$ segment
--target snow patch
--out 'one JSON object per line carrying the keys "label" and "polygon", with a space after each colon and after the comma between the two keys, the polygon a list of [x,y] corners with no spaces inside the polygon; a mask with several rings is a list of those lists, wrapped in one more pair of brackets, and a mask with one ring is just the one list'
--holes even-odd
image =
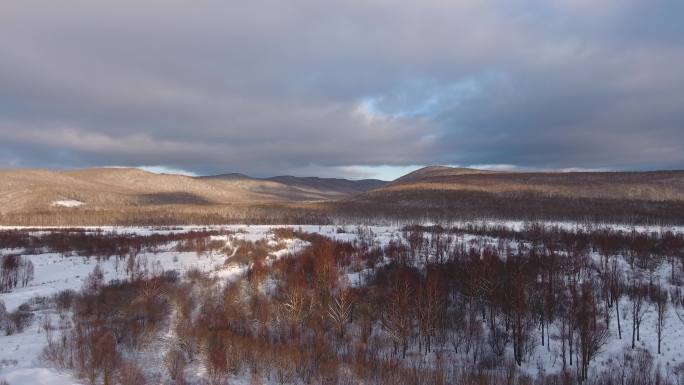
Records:
{"label": "snow patch", "polygon": [[55,207],[56,206],[71,208],[79,207],[80,206],[84,204],[85,203],[77,200],[69,199],[65,199],[67,200],[59,200],[52,202],[51,206]]}

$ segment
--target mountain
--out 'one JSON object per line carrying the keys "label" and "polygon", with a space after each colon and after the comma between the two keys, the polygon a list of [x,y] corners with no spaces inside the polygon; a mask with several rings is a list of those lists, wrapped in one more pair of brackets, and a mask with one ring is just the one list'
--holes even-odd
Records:
{"label": "mountain", "polygon": [[351,180],[338,178],[300,177],[287,175],[264,178],[256,178],[237,173],[231,173],[212,176],[197,177],[205,180],[262,181],[269,181],[279,183],[286,186],[325,195],[336,196],[340,196],[368,191],[386,185],[388,182],[376,179]]}
{"label": "mountain", "polygon": [[337,212],[390,217],[435,219],[480,218],[578,220],[590,219],[599,221],[684,223],[684,171],[620,172],[499,172],[437,166],[431,166],[410,173],[382,187],[338,201],[334,205]]}
{"label": "mountain", "polygon": [[465,175],[480,174],[490,174],[495,172],[493,171],[472,169],[468,168],[441,166],[427,166],[409,173],[399,178],[392,182],[393,185],[421,182],[431,182],[429,181],[443,183],[454,177]]}
{"label": "mountain", "polygon": [[518,172],[488,171],[440,166],[431,166],[410,173],[389,183],[377,180],[350,180],[329,178],[282,176],[258,178],[236,173],[201,177],[151,173],[137,169],[113,168],[96,168],[70,171],[24,170],[0,171],[0,224],[48,225],[95,224],[268,223],[329,223],[337,219],[383,219],[409,221],[446,221],[468,219],[552,220],[667,223],[684,224],[684,171],[620,172]]}
{"label": "mountain", "polygon": [[195,205],[199,206],[216,205],[286,203],[337,199],[383,185],[383,181],[369,180],[355,181],[339,179],[283,177],[265,178],[252,178],[242,174],[229,174],[207,177],[194,177],[171,174],[157,174],[131,168],[93,168],[79,170],[57,171],[26,169],[0,171],[0,214],[9,212],[69,209],[77,207],[91,209],[116,209],[151,206],[178,205]]}
{"label": "mountain", "polygon": [[352,180],[337,178],[299,177],[286,175],[267,178],[257,178],[237,173],[197,177],[197,179],[214,182],[223,181],[228,181],[239,185],[243,183],[251,183],[261,187],[252,189],[252,191],[279,197],[286,200],[325,200],[342,198],[350,195],[368,191],[384,186],[389,182],[374,179]]}
{"label": "mountain", "polygon": [[430,166],[410,173],[376,190],[376,192],[389,191],[416,190],[477,191],[500,194],[537,194],[545,196],[560,196],[572,198],[596,198],[659,201],[684,200],[684,171],[618,172],[509,172],[478,170],[440,166]]}

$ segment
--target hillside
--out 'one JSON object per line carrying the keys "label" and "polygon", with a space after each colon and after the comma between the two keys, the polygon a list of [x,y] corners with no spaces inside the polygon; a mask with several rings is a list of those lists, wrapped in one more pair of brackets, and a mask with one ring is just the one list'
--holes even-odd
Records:
{"label": "hillside", "polygon": [[375,179],[353,180],[338,178],[300,177],[286,175],[267,178],[256,178],[238,173],[198,177],[199,180],[216,182],[221,181],[228,181],[236,184],[247,183],[252,183],[262,187],[258,191],[287,199],[302,200],[298,197],[307,197],[311,200],[325,200],[344,197],[348,195],[366,192],[387,185],[388,182]]}
{"label": "hillside", "polygon": [[155,174],[136,169],[103,168],[66,171],[26,170],[0,171],[0,224],[47,225],[164,224],[279,223],[330,223],[335,221],[424,220],[496,219],[598,221],[636,223],[684,223],[684,171],[628,172],[497,172],[439,166],[431,166],[412,172],[390,183],[374,180],[351,181],[346,179],[282,176],[256,179],[239,173],[201,177]]}
{"label": "hillside", "polygon": [[590,220],[630,222],[684,222],[684,171],[623,172],[496,172],[438,166],[432,166],[415,171],[380,188],[337,202],[335,208],[338,212],[406,218],[448,219],[459,218],[498,218],[529,219]]}
{"label": "hillside", "polygon": [[212,177],[193,177],[178,175],[152,173],[137,169],[115,168],[93,168],[80,170],[64,171],[33,170],[29,169],[0,171],[0,213],[73,209],[104,210],[173,205],[206,206],[217,205],[287,203],[334,199],[343,197],[381,185],[382,181],[354,181],[338,179],[279,177],[268,179],[251,178],[240,174],[229,174]]}
{"label": "hillside", "polygon": [[427,166],[409,173],[395,180],[390,184],[395,185],[405,185],[415,183],[428,182],[432,181],[438,183],[443,183],[448,182],[454,178],[465,175],[482,174],[489,174],[496,173],[493,171],[457,167],[439,166]]}
{"label": "hillside", "polygon": [[497,172],[439,166],[431,166],[410,173],[375,191],[378,192],[416,190],[481,191],[500,194],[517,194],[532,193],[548,196],[559,196],[571,198],[593,198],[668,201],[684,201],[684,171],[624,172]]}

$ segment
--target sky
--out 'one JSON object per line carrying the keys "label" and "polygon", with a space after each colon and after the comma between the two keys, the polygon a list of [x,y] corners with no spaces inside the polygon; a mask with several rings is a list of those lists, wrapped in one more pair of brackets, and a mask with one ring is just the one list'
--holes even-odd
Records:
{"label": "sky", "polygon": [[36,167],[58,169],[104,166],[144,167],[152,170],[196,174],[239,172],[261,177],[281,174],[390,179],[424,165],[439,164],[504,169],[561,170],[643,170],[684,168],[684,3],[680,0],[411,0],[253,0],[240,2],[228,0],[25,0],[0,2],[0,168]]}

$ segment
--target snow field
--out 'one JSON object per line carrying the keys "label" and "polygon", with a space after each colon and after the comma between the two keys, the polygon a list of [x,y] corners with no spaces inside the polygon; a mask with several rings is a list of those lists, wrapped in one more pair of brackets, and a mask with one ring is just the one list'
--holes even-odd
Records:
{"label": "snow field", "polygon": [[[9,293],[0,293],[0,297],[9,312],[36,297],[48,297],[66,289],[79,290],[88,274],[99,264],[107,281],[126,278],[125,263],[112,258],[104,260],[79,256],[64,256],[54,252],[27,256],[35,265],[35,279],[26,287],[18,287]],[[0,379],[6,379],[11,385],[32,384],[79,384],[69,373],[61,373],[37,358],[47,343],[41,320],[47,316],[57,324],[59,316],[54,309],[37,310],[33,323],[21,333],[0,337]],[[224,242],[229,246],[236,240],[255,241],[265,239],[272,248],[279,244],[284,248],[270,252],[269,261],[299,252],[307,246],[307,242],[297,239],[276,240],[271,232],[275,228],[285,227],[323,235],[341,241],[359,240],[358,226],[298,226],[258,226],[233,225],[229,226],[185,226],[166,228],[128,227],[95,227],[86,229],[93,231],[142,234],[186,232],[194,230],[231,230],[235,235],[215,236],[210,240]],[[174,270],[182,274],[193,268],[208,273],[224,281],[239,279],[248,266],[229,263],[231,257],[221,253],[197,254],[193,252],[177,252],[170,246],[158,252],[143,252],[139,256],[149,270]],[[656,353],[655,313],[651,308],[642,324],[640,345],[652,352],[656,363],[665,374],[674,366],[684,361],[684,326],[671,308],[668,311],[661,356]],[[610,325],[611,341],[591,364],[591,371],[596,371],[621,358],[625,349],[631,347],[631,322],[628,309],[629,300],[624,296],[621,301],[622,339],[617,339],[617,323],[613,317]],[[561,367],[560,342],[552,337],[559,331],[551,326],[552,336],[550,347],[538,345],[523,365],[523,370],[535,375],[540,369],[548,373],[558,372]],[[172,325],[169,325],[168,333],[151,342],[145,351],[137,353],[136,361],[158,367],[160,360],[173,338]],[[401,228],[394,226],[372,226],[364,229],[374,245],[383,246],[394,240],[402,239]],[[452,244],[497,244],[499,239],[467,235],[452,235]],[[684,232],[684,228],[640,227],[616,226],[615,230],[656,232],[669,231]],[[346,272],[351,285],[362,285],[366,271]],[[500,222],[490,221],[490,225],[501,224],[518,230],[525,226],[524,222]],[[664,265],[654,274],[664,284],[669,273],[668,266]],[[193,376],[197,379],[201,377],[203,368],[197,366]],[[519,245],[510,241],[507,245],[512,251]],[[563,224],[569,229],[579,228],[577,224]],[[18,250],[0,249],[0,255]],[[246,379],[233,379],[232,383],[240,383]],[[538,337],[536,329],[533,333]]]}

